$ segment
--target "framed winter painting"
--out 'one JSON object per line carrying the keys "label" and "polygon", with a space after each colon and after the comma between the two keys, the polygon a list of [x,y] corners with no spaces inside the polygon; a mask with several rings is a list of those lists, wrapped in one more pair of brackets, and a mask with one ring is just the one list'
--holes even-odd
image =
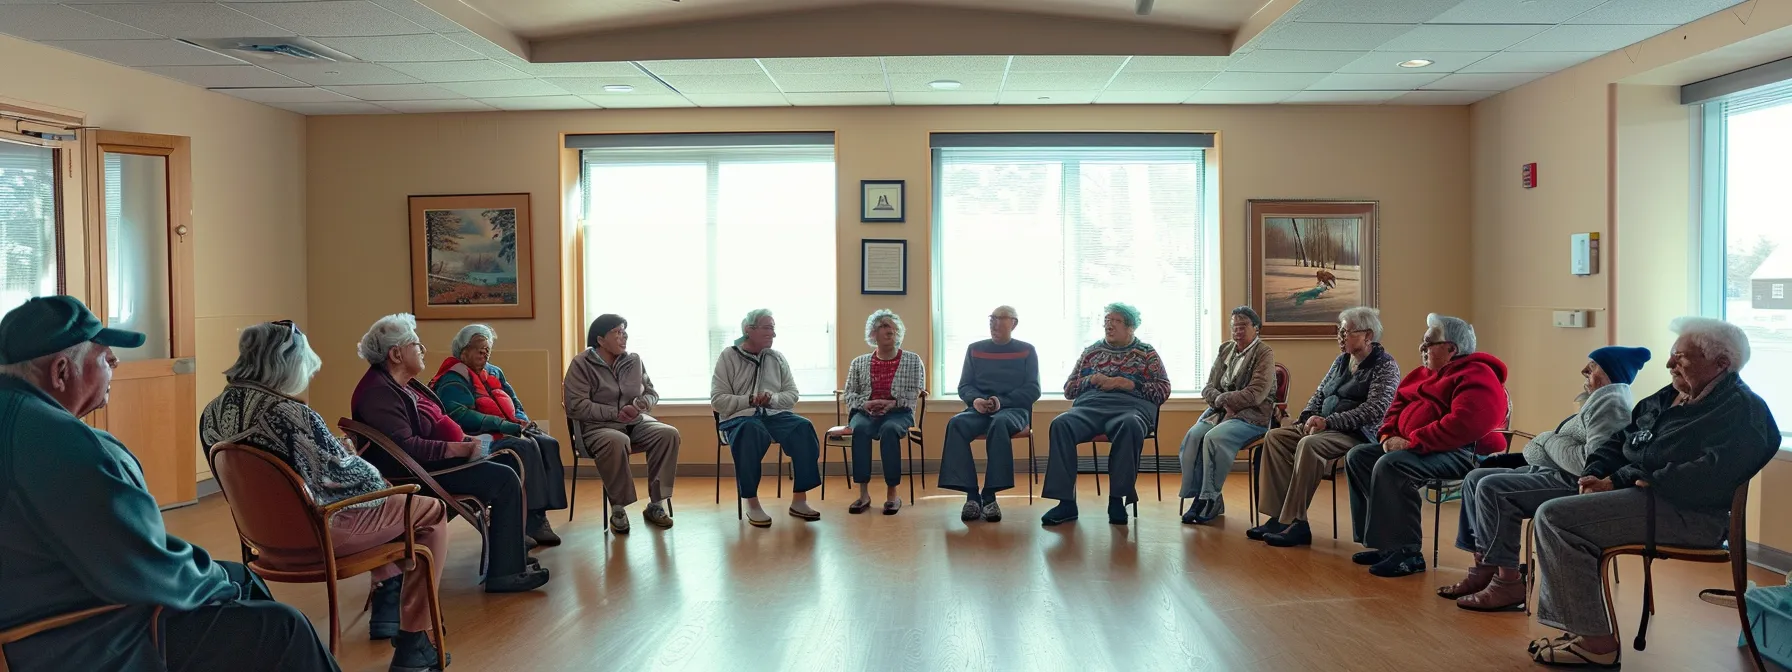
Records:
{"label": "framed winter painting", "polygon": [[1335,339],[1338,313],[1351,306],[1378,306],[1377,259],[1378,201],[1286,200],[1252,199],[1247,204],[1250,245],[1247,276],[1249,303],[1263,319],[1262,337],[1282,339]]}

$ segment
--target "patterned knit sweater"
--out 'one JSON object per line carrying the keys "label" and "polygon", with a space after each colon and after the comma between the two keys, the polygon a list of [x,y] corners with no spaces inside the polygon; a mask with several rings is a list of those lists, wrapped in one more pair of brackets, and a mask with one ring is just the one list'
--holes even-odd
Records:
{"label": "patterned knit sweater", "polygon": [[1104,394],[1127,394],[1149,402],[1156,407],[1162,405],[1170,395],[1171,385],[1159,356],[1153,347],[1135,338],[1130,345],[1116,347],[1100,340],[1084,350],[1064,387],[1065,398],[1073,400],[1086,393],[1102,392],[1090,379],[1097,374],[1127,379],[1133,383],[1133,389],[1108,391]]}
{"label": "patterned knit sweater", "polygon": [[[201,441],[207,446],[227,441],[253,446],[273,454],[295,470],[320,506],[389,487],[377,468],[348,449],[331,434],[322,417],[302,402],[257,386],[231,384],[203,410],[200,422]],[[380,505],[379,499],[347,508],[372,508]]]}

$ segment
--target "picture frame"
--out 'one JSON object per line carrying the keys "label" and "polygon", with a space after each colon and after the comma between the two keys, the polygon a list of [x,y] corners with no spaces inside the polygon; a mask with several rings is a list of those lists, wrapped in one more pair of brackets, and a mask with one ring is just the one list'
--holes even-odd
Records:
{"label": "picture frame", "polygon": [[861,239],[861,295],[907,295],[907,241],[899,239]]}
{"label": "picture frame", "polygon": [[502,194],[414,195],[409,197],[413,305],[411,311],[418,320],[533,319],[532,217],[529,193]]}
{"label": "picture frame", "polygon": [[1249,304],[1263,320],[1260,336],[1270,339],[1336,339],[1338,313],[1349,306],[1379,306],[1378,257],[1379,202],[1371,200],[1252,199],[1247,202],[1247,230],[1250,238],[1247,259],[1247,295]]}
{"label": "picture frame", "polygon": [[861,180],[861,223],[901,223],[906,221],[906,197],[905,180]]}

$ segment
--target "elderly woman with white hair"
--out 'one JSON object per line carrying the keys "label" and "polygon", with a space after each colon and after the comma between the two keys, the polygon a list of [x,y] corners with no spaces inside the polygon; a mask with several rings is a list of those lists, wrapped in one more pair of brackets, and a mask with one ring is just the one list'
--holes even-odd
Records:
{"label": "elderly woman with white hair", "polygon": [[1749,482],[1775,455],[1784,439],[1765,401],[1738,377],[1751,356],[1747,336],[1737,326],[1711,318],[1683,317],[1670,324],[1677,337],[1667,363],[1672,383],[1634,405],[1628,426],[1599,442],[1577,484],[1580,494],[1552,500],[1539,506],[1534,519],[1539,575],[1538,623],[1564,631],[1563,637],[1538,639],[1528,647],[1533,660],[1547,665],[1617,667],[1621,646],[1607,617],[1600,567],[1603,550],[1624,545],[1653,544],[1714,548],[1726,541],[1734,492]]}
{"label": "elderly woman with white hair", "polygon": [[1292,426],[1272,429],[1265,435],[1258,475],[1258,511],[1270,517],[1268,522],[1246,531],[1247,537],[1279,547],[1309,545],[1312,539],[1306,512],[1322,478],[1330,473],[1330,464],[1357,445],[1374,442],[1400,381],[1399,363],[1380,344],[1382,325],[1377,308],[1357,306],[1339,313],[1337,339],[1341,353],[1330,367]]}
{"label": "elderly woman with white hair", "polygon": [[741,322],[742,335],[718,357],[711,385],[712,407],[720,420],[719,425],[732,453],[739,497],[746,503],[746,518],[753,527],[768,528],[773,521],[760,504],[758,493],[762,461],[771,444],[777,442],[791,459],[794,482],[789,515],[805,521],[818,521],[821,514],[807,503],[807,492],[821,485],[820,449],[815,430],[809,420],[792,411],[800,395],[786,358],[771,347],[776,335],[775,321],[769,309],[756,309],[748,312]]}
{"label": "elderly woman with white hair", "polygon": [[[380,432],[429,472],[460,467],[433,477],[450,493],[476,497],[490,508],[489,562],[484,591],[491,593],[519,592],[537,589],[549,580],[549,573],[526,554],[524,498],[519,476],[524,467],[507,454],[487,460],[480,441],[468,439],[458,423],[448,417],[437,394],[417,379],[424,372],[426,349],[415,332],[416,322],[410,314],[397,314],[379,318],[362,338],[357,352],[370,365],[351,396],[352,418]],[[404,464],[362,440],[361,451],[387,478],[410,478]]]}
{"label": "elderly woman with white hair", "polygon": [[441,399],[446,413],[469,435],[489,435],[492,439],[492,450],[511,449],[522,458],[525,507],[528,512],[525,530],[530,539],[544,546],[558,545],[561,541],[551,528],[546,511],[567,509],[564,467],[559,442],[539,428],[527,414],[520,399],[500,368],[490,362],[490,353],[496,339],[495,332],[486,324],[474,324],[461,328],[451,343],[451,355],[443,360],[430,386]]}
{"label": "elderly woman with white hair", "polygon": [[1262,319],[1249,305],[1232,309],[1230,316],[1230,338],[1221,344],[1202,392],[1207,408],[1185,435],[1179,450],[1181,477],[1180,498],[1193,499],[1182,518],[1183,524],[1205,524],[1225,514],[1223,487],[1238,452],[1248,443],[1264,434],[1275,418],[1275,361],[1273,349],[1258,337]]}
{"label": "elderly woman with white hair", "polygon": [[895,515],[903,505],[897,489],[902,477],[902,445],[915,421],[915,406],[925,381],[924,363],[916,353],[900,348],[906,330],[899,316],[888,310],[878,310],[867,318],[865,340],[874,348],[872,352],[857,357],[850,363],[844,393],[844,402],[849,412],[848,426],[852,445],[852,477],[859,490],[859,497],[848,507],[851,514],[863,514],[870,506],[871,450],[874,439],[880,444],[880,459],[887,490],[882,510],[884,515]]}
{"label": "elderly woman with white hair", "polygon": [[1374,443],[1356,446],[1346,456],[1354,539],[1370,549],[1353,555],[1353,563],[1370,566],[1371,575],[1392,578],[1425,571],[1422,544],[1422,504],[1418,490],[1431,479],[1460,480],[1475,467],[1478,456],[1502,452],[1506,438],[1496,431],[1505,421],[1509,407],[1505,387],[1507,366],[1493,355],[1477,352],[1473,326],[1458,318],[1430,313],[1421,346],[1423,365],[1402,378]]}
{"label": "elderly woman with white hair", "polygon": [[[239,336],[239,358],[224,374],[228,386],[204,409],[199,424],[201,442],[209,447],[227,441],[264,451],[294,469],[318,504],[325,505],[389,488],[378,469],[335,438],[320,415],[299,399],[323,364],[300,329],[291,320],[251,325]],[[449,536],[445,506],[439,501],[422,497],[412,502],[410,517],[406,519],[406,496],[397,495],[346,507],[329,519],[337,557],[349,556],[401,538],[412,527],[417,543],[429,549],[433,561],[416,563],[406,570],[393,563],[372,571],[370,638],[395,639],[394,668],[419,668],[435,664],[437,650],[428,637],[434,623],[428,591],[439,584]],[[262,559],[279,562],[277,549],[263,549]],[[300,558],[295,562],[313,562],[314,558]]]}
{"label": "elderly woman with white hair", "polygon": [[681,439],[678,429],[647,414],[660,399],[640,355],[628,351],[628,321],[617,314],[602,314],[592,321],[587,334],[588,348],[571,361],[563,386],[563,404],[569,419],[581,422],[582,444],[592,451],[611,509],[610,528],[619,533],[627,533],[631,527],[624,507],[639,500],[628,457],[633,452],[646,453],[650,502],[643,512],[643,520],[662,529],[674,526],[670,506]]}

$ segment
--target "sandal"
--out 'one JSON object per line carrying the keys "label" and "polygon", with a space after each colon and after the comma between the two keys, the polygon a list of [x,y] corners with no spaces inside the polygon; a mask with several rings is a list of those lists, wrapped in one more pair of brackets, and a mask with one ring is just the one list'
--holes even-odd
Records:
{"label": "sandal", "polygon": [[1453,585],[1438,588],[1436,592],[1439,597],[1454,600],[1480,592],[1490,585],[1496,576],[1497,568],[1492,566],[1478,565],[1469,569],[1465,578]]}
{"label": "sandal", "polygon": [[902,505],[900,498],[888,501],[884,503],[882,511],[884,515],[896,515],[900,509]]}
{"label": "sandal", "polygon": [[1580,646],[1581,638],[1577,636],[1567,636],[1556,640],[1541,640],[1532,643],[1533,650],[1532,655],[1534,662],[1553,667],[1575,667],[1601,669],[1616,669],[1620,668],[1619,649],[1605,654],[1598,654],[1588,651]]}

